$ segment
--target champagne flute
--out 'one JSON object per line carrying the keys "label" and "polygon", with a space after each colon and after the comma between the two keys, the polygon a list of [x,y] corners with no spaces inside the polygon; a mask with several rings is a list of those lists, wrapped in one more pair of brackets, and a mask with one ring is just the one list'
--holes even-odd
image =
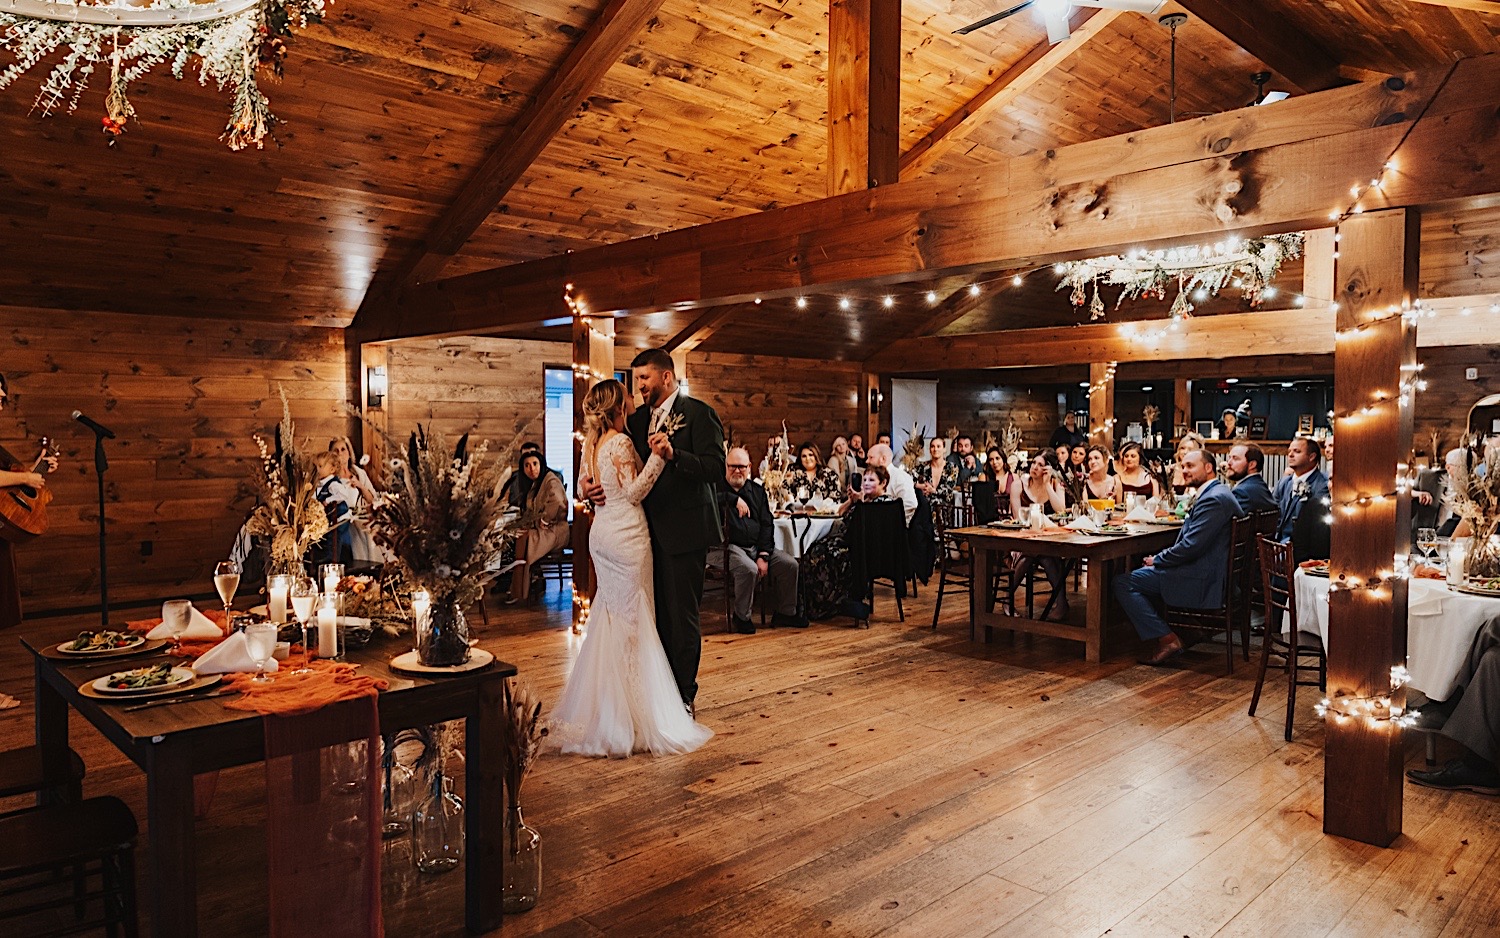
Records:
{"label": "champagne flute", "polygon": [[1436,529],[1431,527],[1423,527],[1418,529],[1417,536],[1417,545],[1427,559],[1429,563],[1433,560],[1438,541]]}
{"label": "champagne flute", "polygon": [[277,638],[278,628],[274,624],[257,622],[248,626],[245,630],[246,647],[250,657],[257,663],[257,673],[253,679],[254,683],[268,683],[275,680],[264,672],[269,660],[273,657]]}
{"label": "champagne flute", "polygon": [[318,594],[317,583],[310,577],[303,575],[294,580],[290,593],[293,611],[301,626],[304,651],[302,667],[291,673],[306,673],[310,671],[310,652],[308,626],[313,614],[313,610]]}
{"label": "champagne flute", "polygon": [[241,578],[241,566],[233,560],[218,563],[214,573],[214,582],[219,595],[224,604],[225,620],[225,628],[230,628],[232,603]]}

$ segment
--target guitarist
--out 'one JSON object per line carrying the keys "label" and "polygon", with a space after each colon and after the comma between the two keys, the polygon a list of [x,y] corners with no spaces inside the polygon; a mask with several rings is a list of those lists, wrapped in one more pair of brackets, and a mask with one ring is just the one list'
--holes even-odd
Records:
{"label": "guitarist", "polygon": [[[7,540],[0,538],[0,630],[20,624],[21,619],[20,581],[14,546]],[[20,486],[29,486],[36,489],[44,488],[46,484],[45,475],[35,472],[21,471],[24,467],[17,465],[9,454],[0,448],[0,490]],[[8,387],[4,374],[0,374],[0,411],[9,402]],[[49,472],[57,467],[57,458],[48,455],[46,462]]]}

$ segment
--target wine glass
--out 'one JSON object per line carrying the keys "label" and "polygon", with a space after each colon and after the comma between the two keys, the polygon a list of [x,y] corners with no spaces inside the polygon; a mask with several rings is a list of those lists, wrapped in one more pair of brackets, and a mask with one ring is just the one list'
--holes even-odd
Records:
{"label": "wine glass", "polygon": [[318,594],[317,583],[310,577],[303,575],[295,578],[290,591],[290,597],[294,614],[301,625],[304,654],[302,667],[291,673],[306,673],[310,671],[310,652],[308,628]]}
{"label": "wine glass", "polygon": [[224,604],[226,629],[230,625],[232,602],[238,587],[241,576],[241,566],[236,562],[231,560],[218,563],[214,572],[214,583],[220,597]]}
{"label": "wine glass", "polygon": [[175,655],[180,651],[181,637],[190,624],[192,606],[191,601],[183,599],[165,601],[163,608],[163,622],[168,632],[171,645],[171,653]]}
{"label": "wine glass", "polygon": [[257,666],[257,673],[253,679],[255,683],[268,683],[275,680],[265,673],[265,667],[274,654],[278,631],[277,625],[267,622],[258,622],[248,625],[244,631],[247,651]]}
{"label": "wine glass", "polygon": [[1427,559],[1429,563],[1433,560],[1438,541],[1436,529],[1431,527],[1423,527],[1418,529],[1417,536],[1417,545]]}

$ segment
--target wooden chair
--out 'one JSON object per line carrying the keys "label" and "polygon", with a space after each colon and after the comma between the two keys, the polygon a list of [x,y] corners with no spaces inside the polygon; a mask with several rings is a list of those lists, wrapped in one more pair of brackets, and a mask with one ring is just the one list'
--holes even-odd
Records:
{"label": "wooden chair", "polygon": [[1233,519],[1230,535],[1230,548],[1227,555],[1223,594],[1219,607],[1208,609],[1193,609],[1166,605],[1163,618],[1174,628],[1185,628],[1216,631],[1222,630],[1225,638],[1226,674],[1233,674],[1233,657],[1234,635],[1236,624],[1240,626],[1244,660],[1249,661],[1249,640],[1250,624],[1248,598],[1244,598],[1239,604],[1234,601],[1235,586],[1244,585],[1254,541],[1254,524],[1249,515]]}
{"label": "wooden chair", "polygon": [[[1248,588],[1245,593],[1251,609],[1257,606],[1266,611],[1262,577],[1260,552],[1258,548],[1252,549],[1251,562],[1247,571]],[[1274,538],[1279,521],[1279,509],[1268,509],[1250,514],[1255,538],[1266,537]]]}
{"label": "wooden chair", "polygon": [[974,525],[975,509],[970,501],[960,505],[944,504],[934,506],[933,522],[938,555],[938,580],[932,627],[936,631],[944,595],[951,592],[965,593],[972,588],[973,561],[967,545],[962,539],[949,534],[952,530]]}
{"label": "wooden chair", "polygon": [[572,576],[573,564],[573,553],[570,541],[540,559],[536,564],[537,570],[541,578],[544,593],[548,579],[556,579],[560,593]]}
{"label": "wooden chair", "polygon": [[[890,585],[895,594],[899,620],[904,622],[903,594],[905,585],[911,581],[910,562],[904,511],[900,501],[878,501],[859,505],[850,514],[846,530],[851,559],[851,567],[857,574],[851,574],[852,583],[863,584],[864,594],[860,599],[868,599],[873,615],[875,585]],[[869,619],[860,620],[861,626],[867,626]]]}
{"label": "wooden chair", "polygon": [[[0,923],[0,933],[18,935],[23,921],[29,929],[44,921],[48,928],[41,932],[27,930],[32,935],[67,935],[103,928],[113,937],[120,928],[128,938],[137,935],[134,854],[137,824],[128,807],[118,799],[105,797],[0,815],[0,842],[6,845],[0,853]],[[68,867],[74,871],[73,889],[67,889],[55,872]],[[90,892],[88,878],[98,875],[101,888]],[[101,910],[96,917],[88,917],[97,900]],[[70,918],[61,911],[71,906],[76,910]]]}
{"label": "wooden chair", "polygon": [[0,798],[9,797],[35,792],[45,800],[51,802],[78,802],[82,800],[81,783],[85,773],[84,763],[79,755],[70,749],[68,774],[61,778],[49,778],[44,769],[40,747],[33,746],[0,752]]}
{"label": "wooden chair", "polygon": [[[735,549],[729,540],[729,529],[727,507],[721,518],[721,530],[724,535],[720,545],[710,548],[710,558],[717,556],[718,563],[709,562],[705,571],[705,593],[713,589],[721,590],[724,597],[725,627],[733,631],[735,599],[735,588],[734,579],[730,571],[730,552]],[[767,619],[765,593],[761,586],[763,581],[758,581],[753,588],[752,599],[752,614],[755,606],[755,593],[759,593],[762,598],[760,609],[760,626],[765,627]]]}
{"label": "wooden chair", "polygon": [[[1258,674],[1248,714],[1254,717],[1262,691],[1269,660],[1272,655],[1280,657],[1288,675],[1288,691],[1285,719],[1284,740],[1291,741],[1297,687],[1306,685],[1326,689],[1326,659],[1321,639],[1317,634],[1302,632],[1299,627],[1295,591],[1295,577],[1296,565],[1291,544],[1278,542],[1273,537],[1259,536],[1258,541],[1262,587],[1266,604],[1267,626],[1263,641]],[[1284,629],[1271,627],[1273,609],[1282,612]],[[1317,681],[1298,680],[1302,672],[1316,670]],[[1316,659],[1316,666],[1304,663],[1304,659]]]}

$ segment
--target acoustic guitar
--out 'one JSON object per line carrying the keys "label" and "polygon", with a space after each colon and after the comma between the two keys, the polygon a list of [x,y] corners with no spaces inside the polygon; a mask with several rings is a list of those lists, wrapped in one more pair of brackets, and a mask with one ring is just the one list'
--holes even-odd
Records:
{"label": "acoustic guitar", "polygon": [[[24,543],[44,533],[48,526],[47,506],[54,499],[51,489],[46,487],[39,489],[24,485],[0,488],[0,537],[13,543]],[[17,467],[17,471],[35,472],[49,456],[57,456],[57,450],[48,437],[41,437],[39,455],[29,469]],[[0,447],[0,458],[8,465],[17,466],[16,461]]]}

